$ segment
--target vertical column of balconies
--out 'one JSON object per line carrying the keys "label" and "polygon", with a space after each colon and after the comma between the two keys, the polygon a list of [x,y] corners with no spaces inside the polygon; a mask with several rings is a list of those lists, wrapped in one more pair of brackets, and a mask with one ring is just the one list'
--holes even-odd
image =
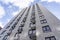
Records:
{"label": "vertical column of balconies", "polygon": [[[10,36],[10,35],[18,23],[21,17],[23,15],[23,13],[21,14],[20,18],[18,14],[17,17],[15,17],[15,19],[13,19],[12,23],[9,24],[12,24],[5,29],[9,28],[7,31],[7,32],[4,33],[4,35],[2,35],[3,36],[3,39],[2,40],[7,40],[7,37]],[[13,22],[13,21],[15,21]],[[25,9],[26,10],[26,9]],[[18,17],[19,17],[19,18]],[[10,27],[10,28],[9,28]]]}
{"label": "vertical column of balconies", "polygon": [[12,19],[11,19],[9,23],[7,23],[3,29],[2,30],[1,32],[0,30],[0,35],[4,34],[9,28],[11,25],[15,20],[22,11],[21,12]]}
{"label": "vertical column of balconies", "polygon": [[28,37],[29,35],[30,40],[36,40],[36,25],[35,14],[35,7],[34,4],[31,12],[31,17],[29,27],[30,28],[28,32]]}
{"label": "vertical column of balconies", "polygon": [[[23,19],[21,22],[20,26],[18,27],[17,32],[15,34],[14,37],[17,37],[16,39],[14,38],[14,40],[22,40],[22,38],[24,39],[23,37],[21,38],[23,32],[24,33],[25,30],[24,30],[25,24],[28,16],[29,14],[30,7],[28,9]],[[26,28],[25,29],[26,29]],[[24,34],[23,34],[24,35]]]}
{"label": "vertical column of balconies", "polygon": [[[27,14],[25,13],[28,10],[28,8],[22,13],[23,14],[21,18],[21,20],[19,20],[18,24],[16,26],[9,38],[9,40],[14,40],[14,38],[17,38],[17,37],[14,37],[15,33],[17,34],[17,29],[19,32],[20,30],[18,30],[18,29],[23,19],[25,20],[24,17]],[[18,18],[20,18],[20,16]],[[13,37],[13,39],[11,39]],[[23,23],[22,24],[23,25]],[[22,29],[21,29],[22,30]]]}

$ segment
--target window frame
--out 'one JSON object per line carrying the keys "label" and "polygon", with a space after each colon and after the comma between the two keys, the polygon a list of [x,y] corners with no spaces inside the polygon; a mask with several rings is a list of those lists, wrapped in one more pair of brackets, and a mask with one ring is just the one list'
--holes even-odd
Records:
{"label": "window frame", "polygon": [[42,26],[43,33],[44,32],[51,32],[51,27],[50,29],[49,25],[44,25],[46,26]]}
{"label": "window frame", "polygon": [[54,40],[56,40],[55,36],[51,36],[49,37],[45,37],[45,40],[49,39],[50,40],[51,40],[52,37]]}
{"label": "window frame", "polygon": [[45,19],[43,19],[39,21],[41,22],[39,23],[43,24],[47,23],[47,20]]}

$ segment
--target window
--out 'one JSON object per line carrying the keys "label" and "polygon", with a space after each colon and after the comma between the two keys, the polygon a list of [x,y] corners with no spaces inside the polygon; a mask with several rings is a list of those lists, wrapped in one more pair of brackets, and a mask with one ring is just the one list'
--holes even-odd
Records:
{"label": "window", "polygon": [[13,25],[12,28],[12,30],[17,26]]}
{"label": "window", "polygon": [[19,18],[16,20],[19,21],[21,19]]}
{"label": "window", "polygon": [[35,19],[35,16],[31,16],[31,19]]}
{"label": "window", "polygon": [[16,27],[17,23],[18,22],[15,22],[12,27],[12,30]]}
{"label": "window", "polygon": [[56,40],[55,36],[51,36],[49,37],[45,37],[45,40]]}
{"label": "window", "polygon": [[33,40],[36,40],[36,30],[31,30],[31,28],[28,32],[29,38]]}
{"label": "window", "polygon": [[11,31],[15,29],[14,28],[17,26],[13,25],[10,29]]}
{"label": "window", "polygon": [[30,28],[33,30],[36,30],[36,27],[35,26]]}
{"label": "window", "polygon": [[35,20],[35,19],[31,19],[31,21],[34,25],[36,21]]}
{"label": "window", "polygon": [[20,27],[18,29],[18,34],[21,33],[22,33],[23,29],[24,28]]}
{"label": "window", "polygon": [[19,20],[21,17],[20,15]]}
{"label": "window", "polygon": [[26,20],[26,16],[23,20],[24,24]]}
{"label": "window", "polygon": [[40,20],[41,24],[47,23],[46,19],[42,19],[44,20]]}
{"label": "window", "polygon": [[30,24],[30,26],[29,26],[31,29],[35,29],[36,31],[36,25],[34,24]]}
{"label": "window", "polygon": [[49,26],[50,25],[47,25],[42,27],[43,32],[51,32],[51,30]]}
{"label": "window", "polygon": [[40,19],[45,17],[43,16],[45,15],[43,15],[39,16]]}
{"label": "window", "polygon": [[24,27],[24,24],[23,21],[19,27]]}
{"label": "window", "polygon": [[17,33],[15,33],[14,37],[16,37]]}
{"label": "window", "polygon": [[12,32],[13,31],[8,31],[7,35],[10,36],[10,35]]}
{"label": "window", "polygon": [[14,25],[17,25],[18,22],[16,21]]}

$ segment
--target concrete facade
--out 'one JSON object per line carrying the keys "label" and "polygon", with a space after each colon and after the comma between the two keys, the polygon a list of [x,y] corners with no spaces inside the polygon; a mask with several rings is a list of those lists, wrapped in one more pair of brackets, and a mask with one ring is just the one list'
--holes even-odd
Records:
{"label": "concrete facade", "polygon": [[55,28],[60,26],[60,20],[58,19],[50,12],[44,7],[38,3],[35,4],[24,9],[17,15],[13,18],[11,19],[9,23],[7,23],[5,27],[0,31],[0,40],[60,40],[60,32]]}

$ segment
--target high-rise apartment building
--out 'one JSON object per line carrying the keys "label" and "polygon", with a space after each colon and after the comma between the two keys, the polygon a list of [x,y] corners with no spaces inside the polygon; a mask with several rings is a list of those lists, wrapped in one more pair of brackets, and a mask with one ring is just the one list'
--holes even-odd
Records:
{"label": "high-rise apartment building", "polygon": [[7,24],[0,32],[0,40],[60,40],[60,32],[56,30],[58,29],[56,29],[59,25],[60,27],[60,20],[56,18],[53,14],[50,13],[52,12],[50,12],[45,8],[39,4],[37,3],[24,9],[17,15],[15,17],[11,19],[9,23],[7,23]]}

